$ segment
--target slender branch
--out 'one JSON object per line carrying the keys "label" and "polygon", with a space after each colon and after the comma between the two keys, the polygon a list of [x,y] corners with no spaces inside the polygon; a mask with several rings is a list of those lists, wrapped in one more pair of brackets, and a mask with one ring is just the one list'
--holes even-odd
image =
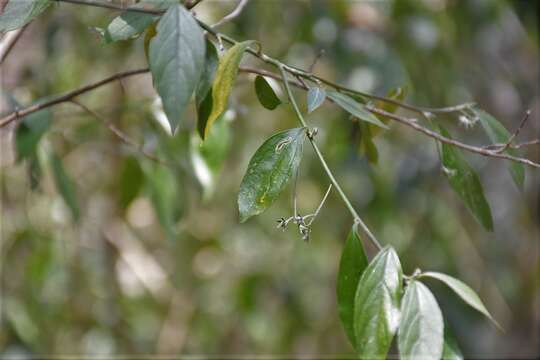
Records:
{"label": "slender branch", "polygon": [[17,42],[21,37],[25,30],[29,24],[26,24],[21,28],[7,33],[0,43],[0,65],[3,63]]}
{"label": "slender branch", "polygon": [[134,148],[143,155],[153,161],[158,163],[162,165],[169,166],[170,164],[164,160],[157,157],[153,154],[144,149],[144,146],[132,139],[110,121],[109,121],[96,112],[92,110],[83,104],[74,99],[71,99],[70,102],[78,106],[86,112],[102,122],[106,125],[108,129],[122,141],[128,145]]}
{"label": "slender branch", "polygon": [[531,111],[527,110],[522,120],[519,125],[514,132],[507,141],[502,147],[496,150],[497,153],[501,153],[505,151],[511,144],[518,135],[521,130],[525,125],[525,124],[529,118]]}
{"label": "slender branch", "polygon": [[249,0],[240,0],[234,10],[230,13],[214,24],[212,26],[214,29],[230,21],[231,21],[240,15],[244,8],[247,4]]}
{"label": "slender branch", "polygon": [[122,78],[149,72],[149,68],[142,68],[144,69],[139,69],[127,71],[115,74],[106,78],[96,82],[55,97],[49,100],[32,105],[20,110],[15,111],[5,116],[0,119],[0,129],[18,118],[20,118],[40,110],[65,102],[67,102],[76,97],[82,94],[93,90],[97,88]]}
{"label": "slender branch", "polygon": [[505,159],[525,164],[536,168],[540,168],[540,164],[534,162],[525,158],[521,158],[506,154],[502,154],[492,150],[488,150],[482,147],[478,147],[462,143],[458,141],[444,137],[438,133],[419,125],[416,119],[410,119],[393,114],[377,108],[367,107],[367,110],[376,115],[381,115],[401,123],[410,127],[426,135],[442,142],[484,156]]}
{"label": "slender branch", "polygon": [[[348,198],[335,178],[327,163],[318,146],[312,136],[307,136],[319,160],[331,182],[354,218],[355,223],[358,223],[362,228],[372,243],[380,250],[382,247],[376,238],[371,232],[367,226],[360,217]],[[298,119],[303,127],[307,128],[307,124],[304,119],[302,114],[299,109],[291,90],[284,67],[280,62],[275,65],[278,66],[282,76],[284,85],[289,99],[297,116]]]}

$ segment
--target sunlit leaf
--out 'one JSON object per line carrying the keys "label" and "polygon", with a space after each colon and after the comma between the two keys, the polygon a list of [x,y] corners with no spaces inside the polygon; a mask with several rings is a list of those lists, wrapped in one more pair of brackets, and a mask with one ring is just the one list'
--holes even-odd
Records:
{"label": "sunlit leaf", "polygon": [[245,41],[232,46],[220,60],[213,85],[212,86],[212,110],[205,125],[204,138],[208,135],[210,129],[215,121],[227,110],[228,100],[238,72],[238,68],[244,53],[248,47],[257,42],[253,41]]}
{"label": "sunlit leaf", "polygon": [[442,314],[436,299],[428,288],[420,282],[413,280],[408,285],[402,300],[401,309],[401,317],[398,335],[398,346],[401,359],[412,359],[440,360],[443,350],[443,332],[444,326]]}
{"label": "sunlit leaf", "polygon": [[74,183],[66,172],[63,166],[61,159],[57,155],[53,153],[50,158],[50,165],[52,172],[57,191],[59,192],[72,214],[73,218],[76,222],[80,219],[80,210],[78,201],[76,196],[75,187]]}
{"label": "sunlit leaf", "polygon": [[461,281],[455,278],[445,274],[436,272],[425,272],[420,276],[424,277],[428,277],[436,279],[444,283],[458,295],[464,301],[470,306],[478,311],[484,315],[492,321],[496,326],[500,328],[500,326],[491,315],[486,308],[474,290],[467,285]]}
{"label": "sunlit leaf", "polygon": [[361,241],[357,233],[356,225],[353,225],[348,236],[342,251],[337,281],[337,292],[338,312],[346,333],[354,348],[355,346],[354,323],[354,305],[357,286],[361,276],[368,265],[368,260],[364,251]]}
{"label": "sunlit leaf", "polygon": [[[487,231],[493,231],[493,222],[490,207],[484,195],[483,188],[476,172],[463,157],[459,149],[442,142],[440,152],[443,171],[453,189],[461,198],[474,217]],[[447,130],[440,126],[439,127],[441,134],[450,139],[451,137]]]}
{"label": "sunlit leaf", "polygon": [[17,29],[28,23],[41,14],[51,4],[51,0],[9,0],[2,13],[0,16],[0,32],[5,32]]}
{"label": "sunlit leaf", "polygon": [[326,92],[323,88],[317,87],[309,87],[307,95],[307,103],[308,113],[310,113],[314,111],[320,106],[323,104],[326,97]]}
{"label": "sunlit leaf", "polygon": [[52,121],[52,113],[50,109],[45,109],[28,115],[21,121],[16,130],[15,137],[15,145],[18,162],[19,161],[30,157],[36,153],[36,149],[42,137],[48,130]]}
{"label": "sunlit leaf", "polygon": [[[511,135],[499,121],[489,114],[479,109],[474,109],[484,130],[493,144],[505,144],[511,136]],[[513,179],[518,188],[523,189],[525,178],[525,166],[516,162],[508,162],[508,168]],[[510,155],[518,156],[518,152],[514,149],[509,148],[504,151]]]}
{"label": "sunlit leaf", "polygon": [[264,142],[251,159],[241,184],[238,199],[238,203],[240,215],[240,221],[243,222],[252,216],[256,215],[264,211],[275,201],[286,185],[292,175],[296,170],[300,162],[302,153],[302,145],[304,140],[305,128],[296,128],[277,133]]}
{"label": "sunlit leaf", "polygon": [[274,91],[270,85],[263,76],[258,75],[255,80],[255,89],[256,95],[258,99],[262,106],[269,110],[273,110],[282,103],[281,101]]}
{"label": "sunlit leaf", "polygon": [[399,259],[393,248],[387,246],[373,259],[362,275],[356,291],[354,315],[355,338],[356,350],[361,358],[385,358],[393,338],[399,326],[400,310],[400,299],[402,288],[402,271]]}
{"label": "sunlit leaf", "polygon": [[347,95],[337,92],[338,91],[326,90],[326,96],[331,99],[339,106],[353,116],[363,121],[376,125],[385,129],[389,128],[383,123],[374,115],[365,109],[364,105],[360,104],[356,100],[352,98]]}
{"label": "sunlit leaf", "polygon": [[204,143],[197,134],[192,134],[191,139],[191,160],[195,175],[203,188],[203,199],[206,201],[212,196],[215,190],[223,164],[228,154],[231,143],[231,133],[229,124],[222,115],[215,123]]}
{"label": "sunlit leaf", "polygon": [[182,5],[172,5],[161,18],[157,26],[157,35],[150,40],[149,53],[150,68],[153,78],[154,85],[163,102],[163,107],[173,132],[177,129],[187,105],[199,82],[204,68],[205,50],[205,41],[202,31],[193,17]]}

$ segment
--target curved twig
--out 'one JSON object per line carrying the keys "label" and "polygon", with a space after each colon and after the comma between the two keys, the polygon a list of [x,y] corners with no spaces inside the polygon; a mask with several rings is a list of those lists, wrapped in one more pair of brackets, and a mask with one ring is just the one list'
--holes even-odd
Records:
{"label": "curved twig", "polygon": [[233,11],[211,26],[214,29],[230,21],[231,21],[240,15],[244,8],[247,4],[249,0],[240,0],[239,2]]}

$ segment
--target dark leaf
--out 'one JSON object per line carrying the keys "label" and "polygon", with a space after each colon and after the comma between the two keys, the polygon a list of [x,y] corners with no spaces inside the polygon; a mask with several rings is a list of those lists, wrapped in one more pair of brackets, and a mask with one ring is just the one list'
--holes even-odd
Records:
{"label": "dark leaf", "polygon": [[255,80],[255,91],[258,99],[262,106],[269,110],[273,110],[281,104],[281,100],[277,96],[272,88],[263,76],[258,75]]}
{"label": "dark leaf", "polygon": [[296,128],[277,133],[264,142],[251,159],[241,184],[238,199],[238,203],[240,215],[240,221],[243,222],[249,218],[262,212],[268,208],[277,198],[286,185],[292,175],[296,170],[300,162],[302,153],[302,145],[304,140],[305,128]]}
{"label": "dark leaf", "polygon": [[17,158],[18,161],[28,158],[35,155],[38,144],[42,137],[48,130],[52,121],[52,113],[50,109],[43,109],[43,110],[33,113],[27,116],[21,121],[16,130],[15,137],[15,143]]}
{"label": "dark leaf", "polygon": [[124,162],[120,174],[119,179],[118,200],[121,209],[126,209],[137,196],[141,189],[144,182],[144,174],[138,160],[134,157],[128,157]]}

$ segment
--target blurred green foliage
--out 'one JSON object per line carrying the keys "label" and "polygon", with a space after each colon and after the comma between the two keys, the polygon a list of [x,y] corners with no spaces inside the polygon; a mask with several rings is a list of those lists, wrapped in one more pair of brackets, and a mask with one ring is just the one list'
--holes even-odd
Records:
{"label": "blurred green foliage", "polygon": [[[169,164],[161,166],[119,140],[101,122],[69,103],[54,108],[50,127],[42,137],[33,158],[15,163],[13,129],[1,131],[1,305],[0,354],[75,354],[271,354],[353,356],[339,320],[335,291],[340,254],[351,225],[350,215],[333,193],[313,226],[310,243],[305,243],[294,229],[277,230],[275,220],[292,215],[290,196],[284,194],[267,212],[239,225],[236,202],[239,186],[250,157],[266,138],[279,131],[298,126],[292,112],[284,105],[271,112],[259,105],[253,86],[254,77],[240,73],[230,99],[231,107],[219,123],[230,138],[230,146],[214,145],[228,151],[227,159],[209,159],[215,188],[207,195],[196,172],[192,137],[197,135],[195,105],[185,114],[178,134],[168,136],[149,74],[126,79],[82,96],[80,100]],[[359,150],[360,127],[329,102],[308,116],[309,123],[319,128],[318,140],[343,187],[381,242],[395,246],[406,274],[417,268],[445,272],[465,281],[479,292],[488,309],[507,331],[503,334],[442,286],[431,287],[465,357],[538,357],[539,337],[538,305],[540,265],[538,259],[539,173],[528,170],[524,190],[517,190],[503,162],[466,154],[470,164],[479,172],[493,215],[495,232],[487,233],[475,222],[443,177],[434,141],[394,124],[375,138],[379,163],[371,165]],[[265,52],[292,65],[308,69],[320,50],[325,50],[313,72],[360,90],[383,94],[397,86],[408,86],[407,102],[429,106],[443,106],[474,100],[512,130],[528,107],[533,110],[532,120],[520,137],[531,138],[540,131],[539,51],[536,1],[443,0],[357,1],[252,0],[239,18],[220,29],[240,40],[260,40]],[[147,66],[142,39],[105,44],[94,28],[106,28],[117,12],[56,3],[31,24],[2,67],[2,102],[11,97],[24,106],[49,95],[64,92],[123,70]],[[316,208],[329,182],[320,166],[306,146],[297,187],[300,212],[307,213]],[[62,190],[57,188],[50,158],[62,160],[63,175],[71,180],[81,218],[74,222]],[[233,9],[237,2],[204,0],[196,9],[197,15],[210,24]],[[450,117],[442,120],[455,137],[471,143],[487,143],[478,126],[467,130]],[[532,147],[522,154],[538,162],[540,155]],[[245,56],[245,64],[260,67],[258,60]],[[31,175],[40,168],[39,184]],[[13,109],[3,104],[3,113]]]}

